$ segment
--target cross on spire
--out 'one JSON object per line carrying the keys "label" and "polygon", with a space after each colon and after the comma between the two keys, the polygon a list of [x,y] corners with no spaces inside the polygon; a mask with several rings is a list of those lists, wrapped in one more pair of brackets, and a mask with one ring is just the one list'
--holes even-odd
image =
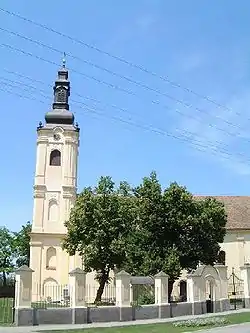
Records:
{"label": "cross on spire", "polygon": [[66,62],[66,54],[64,51],[63,56],[62,62],[63,64],[63,68],[65,68]]}

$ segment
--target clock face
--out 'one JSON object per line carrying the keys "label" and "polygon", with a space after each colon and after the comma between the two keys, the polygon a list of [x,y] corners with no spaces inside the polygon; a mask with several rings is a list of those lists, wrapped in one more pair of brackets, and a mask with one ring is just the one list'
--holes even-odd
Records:
{"label": "clock face", "polygon": [[60,135],[58,134],[54,134],[54,140],[58,141],[59,139],[60,141]]}

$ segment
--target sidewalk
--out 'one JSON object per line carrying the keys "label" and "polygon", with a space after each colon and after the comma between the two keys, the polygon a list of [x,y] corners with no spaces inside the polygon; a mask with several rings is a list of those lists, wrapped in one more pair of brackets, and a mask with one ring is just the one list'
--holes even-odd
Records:
{"label": "sidewalk", "polygon": [[152,324],[173,322],[181,320],[185,320],[197,318],[204,318],[218,316],[223,316],[227,315],[240,313],[245,312],[250,312],[250,309],[242,309],[238,310],[234,310],[225,312],[216,313],[216,314],[212,313],[200,315],[192,316],[184,316],[171,318],[161,319],[153,319],[141,320],[125,322],[118,322],[96,323],[76,325],[42,325],[38,326],[20,327],[0,327],[0,333],[28,333],[45,331],[62,330],[67,330],[93,328],[116,327],[127,326]]}

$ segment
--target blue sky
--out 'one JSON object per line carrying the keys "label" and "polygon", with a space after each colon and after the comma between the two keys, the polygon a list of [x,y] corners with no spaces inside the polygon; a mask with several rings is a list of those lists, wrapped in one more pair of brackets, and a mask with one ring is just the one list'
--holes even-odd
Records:
{"label": "blue sky", "polygon": [[[0,195],[1,205],[0,223],[16,230],[25,222],[32,219],[33,187],[36,147],[36,126],[50,107],[52,100],[52,89],[48,86],[53,84],[59,67],[33,57],[38,56],[59,64],[62,58],[60,54],[3,31],[1,28],[20,34],[66,52],[68,68],[75,70],[70,72],[72,99],[86,103],[88,108],[79,107],[80,104],[72,103],[71,107],[81,128],[81,138],[79,160],[79,190],[88,185],[94,185],[101,175],[111,175],[115,181],[126,180],[132,184],[138,184],[142,178],[155,169],[164,188],[172,181],[177,181],[195,194],[222,195],[248,195],[250,186],[250,156],[249,152],[250,134],[250,117],[249,113],[250,97],[250,1],[194,1],[140,0],[134,1],[88,0],[71,3],[54,1],[29,2],[22,0],[1,0],[0,7],[46,25],[154,72],[158,75],[151,75],[118,61],[113,58],[0,11],[0,57],[1,63],[0,86],[1,114],[1,191]],[[130,78],[159,91],[159,94],[72,58],[70,54]],[[122,91],[83,76],[91,76],[133,93]],[[34,55],[31,57],[10,49],[6,44]],[[175,87],[159,77],[165,77],[179,84],[182,88]],[[162,134],[144,130],[141,125],[159,130]],[[10,71],[31,77],[33,81],[14,75]],[[33,86],[33,89],[22,86],[16,81]],[[125,124],[123,120],[133,122],[136,126]],[[41,88],[50,100],[41,95]],[[12,93],[20,94],[28,98],[21,98]],[[211,98],[216,104],[200,96]],[[174,139],[169,133],[182,139]],[[117,116],[121,121],[112,119]]]}

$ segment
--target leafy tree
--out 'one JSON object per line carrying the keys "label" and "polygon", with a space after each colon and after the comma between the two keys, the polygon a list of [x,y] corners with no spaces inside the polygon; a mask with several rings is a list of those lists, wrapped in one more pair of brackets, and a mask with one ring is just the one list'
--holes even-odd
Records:
{"label": "leafy tree", "polygon": [[29,266],[30,258],[30,237],[31,229],[32,227],[30,222],[29,221],[24,225],[22,226],[20,231],[15,233],[14,232],[15,238],[15,245],[16,265],[19,267],[23,265],[25,265]]}
{"label": "leafy tree", "polygon": [[97,271],[96,278],[99,283],[99,287],[97,291],[95,302],[100,302],[105,285],[109,282],[109,277],[110,271],[122,266],[126,256],[126,239],[135,218],[135,213],[133,197],[130,187],[126,182],[122,182],[117,190],[111,177],[101,177],[96,187],[92,189],[91,187],[85,188],[78,196],[74,206],[71,211],[69,220],[65,224],[68,231],[63,243],[63,246],[71,256],[78,252],[83,258],[84,267],[85,271]]}
{"label": "leafy tree", "polygon": [[168,188],[163,191],[162,190],[155,172],[149,176],[144,178],[142,184],[135,189],[135,195],[137,199],[138,218],[132,234],[130,236],[130,242],[127,246],[127,259],[124,268],[135,274],[153,275],[162,270],[168,273],[170,277],[169,282],[169,293],[171,294],[174,281],[179,277],[182,269],[190,270],[196,268],[199,262],[206,264],[212,264],[218,259],[219,243],[223,242],[225,234],[226,216],[223,204],[212,198],[207,198],[200,200],[195,198],[187,191],[185,187],[180,186],[176,183],[172,183]]}
{"label": "leafy tree", "polygon": [[13,271],[14,267],[14,252],[15,248],[14,235],[5,227],[0,227],[0,271],[2,276],[2,280],[3,286],[7,286],[7,275]]}

